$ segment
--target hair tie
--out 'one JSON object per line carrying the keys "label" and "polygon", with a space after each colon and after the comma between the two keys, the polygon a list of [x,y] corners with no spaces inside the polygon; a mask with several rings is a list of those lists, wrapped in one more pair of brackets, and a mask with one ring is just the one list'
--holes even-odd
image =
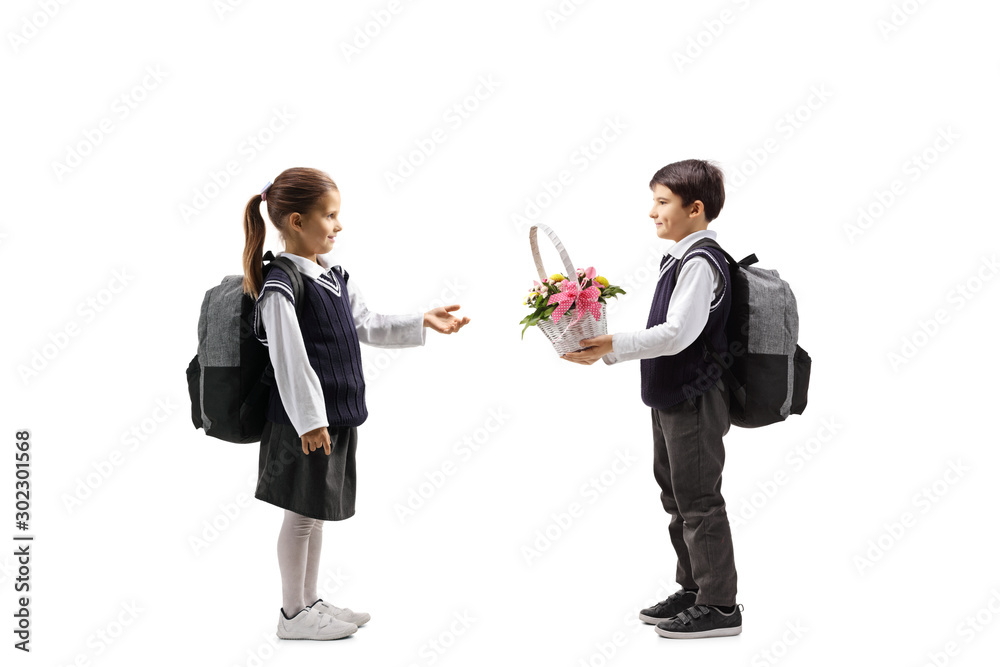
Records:
{"label": "hair tie", "polygon": [[261,191],[261,197],[262,201],[266,201],[266,193],[270,186],[272,185],[273,181],[269,181],[264,187]]}

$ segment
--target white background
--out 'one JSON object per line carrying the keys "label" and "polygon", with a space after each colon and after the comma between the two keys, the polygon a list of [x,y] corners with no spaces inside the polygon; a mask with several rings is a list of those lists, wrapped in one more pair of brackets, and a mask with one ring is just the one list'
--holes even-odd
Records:
{"label": "white background", "polygon": [[[3,210],[0,241],[8,302],[3,330],[3,540],[13,537],[13,438],[18,428],[32,430],[31,656],[13,650],[14,546],[2,549],[4,663],[51,665],[207,664],[552,665],[663,664],[759,665],[930,664],[983,665],[1000,650],[1000,574],[996,569],[996,356],[998,232],[992,198],[998,140],[996,5],[984,2],[585,2],[560,17],[557,2],[402,2],[386,22],[388,2],[68,2],[5,2]],[[648,218],[650,176],[666,163],[692,157],[717,160],[728,176],[726,207],[710,227],[737,260],[753,252],[791,284],[799,303],[801,344],[814,359],[806,414],[763,429],[729,431],[724,490],[733,527],[744,627],[738,638],[683,642],[664,639],[634,619],[638,609],[673,592],[674,557],[652,473],[650,411],[639,399],[639,363],[585,367],[559,360],[539,330],[520,335],[521,301],[536,276],[527,241],[526,211],[558,232],[577,266],[592,266],[629,292],[608,313],[611,332],[644,327],[662,243]],[[333,257],[351,272],[375,312],[407,312],[453,302],[473,321],[462,331],[395,354],[364,347],[370,418],[359,430],[357,515],[326,526],[320,593],[335,603],[370,612],[374,620],[348,641],[272,643],[281,594],[275,547],[282,510],[252,499],[258,446],[219,442],[192,428],[184,370],[197,348],[197,315],[205,290],[241,270],[243,206],[269,180],[292,165],[322,168],[341,186],[343,227]],[[458,469],[404,522],[396,508],[449,460]],[[385,176],[413,158],[420,166],[393,189]],[[446,138],[428,155],[413,153],[438,127]],[[572,179],[555,198],[540,197],[564,169]],[[567,528],[555,523],[575,502],[583,509]],[[483,443],[470,458],[455,449],[468,437]],[[559,269],[553,247],[541,239],[547,270]],[[622,474],[607,473],[619,454],[631,462]],[[485,435],[491,412],[503,414],[503,426]],[[282,249],[269,226],[268,249]],[[859,208],[874,212],[862,229]],[[454,123],[456,103],[470,110]]]}

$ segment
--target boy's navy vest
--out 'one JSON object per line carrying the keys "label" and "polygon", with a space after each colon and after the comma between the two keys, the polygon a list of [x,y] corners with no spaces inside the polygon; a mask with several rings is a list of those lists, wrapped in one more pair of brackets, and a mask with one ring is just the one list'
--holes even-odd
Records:
{"label": "boy's navy vest", "polygon": [[[358,426],[367,420],[368,413],[365,401],[365,385],[363,376],[360,348],[347,289],[349,274],[345,271],[339,275],[336,269],[327,271],[314,280],[303,275],[304,301],[298,320],[309,362],[319,378],[322,387],[329,427]],[[284,296],[294,305],[294,296],[288,275],[278,266],[269,270],[258,300],[268,291],[276,291]],[[266,417],[271,422],[291,425],[276,384],[271,392]],[[259,341],[267,345],[261,331],[255,331]],[[257,325],[262,330],[262,322]]]}
{"label": "boy's navy vest", "polygon": [[[720,375],[719,367],[705,358],[704,343],[709,341],[716,351],[724,351],[729,348],[725,328],[731,304],[730,273],[727,259],[720,251],[709,247],[701,247],[689,252],[685,258],[685,263],[698,254],[703,257],[722,275],[721,296],[713,297],[707,322],[704,329],[693,343],[679,353],[640,360],[641,380],[641,394],[643,403],[652,408],[665,409],[682,401],[703,394],[715,385]],[[660,263],[661,270],[669,262],[673,263],[661,276],[656,286],[646,328],[665,322],[667,311],[680,269],[680,261],[667,254]]]}

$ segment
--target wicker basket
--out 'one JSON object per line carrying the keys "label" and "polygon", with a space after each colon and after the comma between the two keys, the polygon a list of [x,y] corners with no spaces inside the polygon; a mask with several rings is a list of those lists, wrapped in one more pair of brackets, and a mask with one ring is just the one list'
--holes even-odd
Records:
{"label": "wicker basket", "polygon": [[[576,309],[575,305],[560,318],[559,322],[554,322],[550,319],[541,321],[536,325],[548,338],[559,355],[583,349],[579,344],[579,340],[607,334],[606,304],[600,303],[600,317],[597,321],[588,311],[574,324],[570,324],[576,316]],[[579,285],[580,281],[577,271],[561,241],[554,231],[542,224],[535,224],[529,230],[529,239],[535,265],[541,280],[548,278],[542,262],[537,243],[537,230],[541,230],[550,238],[557,250],[565,268],[567,278],[576,279]]]}

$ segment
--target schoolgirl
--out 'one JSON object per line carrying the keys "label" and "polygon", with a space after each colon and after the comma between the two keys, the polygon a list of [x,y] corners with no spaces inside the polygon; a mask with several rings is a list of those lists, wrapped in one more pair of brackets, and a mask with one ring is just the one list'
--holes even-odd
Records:
{"label": "schoolgirl", "polygon": [[[425,326],[444,334],[455,333],[471,320],[451,315],[460,305],[442,306],[424,313],[385,315],[369,312],[356,282],[339,266],[327,259],[343,226],[339,219],[341,195],[334,181],[324,172],[308,168],[287,168],[248,202],[245,212],[244,291],[255,299],[254,334],[268,349],[278,391],[272,391],[260,444],[256,498],[286,510],[276,546],[283,593],[276,634],[283,639],[335,639],[349,636],[371,619],[369,614],[335,606],[319,597],[317,585],[324,522],[344,520],[355,514],[357,428],[368,419],[359,343],[382,347],[411,347],[425,344]],[[261,269],[266,228],[260,204],[266,204],[267,214],[282,239],[286,251],[277,254],[294,262],[301,275],[304,289],[297,313],[290,277],[278,266],[271,268],[264,282]]]}

